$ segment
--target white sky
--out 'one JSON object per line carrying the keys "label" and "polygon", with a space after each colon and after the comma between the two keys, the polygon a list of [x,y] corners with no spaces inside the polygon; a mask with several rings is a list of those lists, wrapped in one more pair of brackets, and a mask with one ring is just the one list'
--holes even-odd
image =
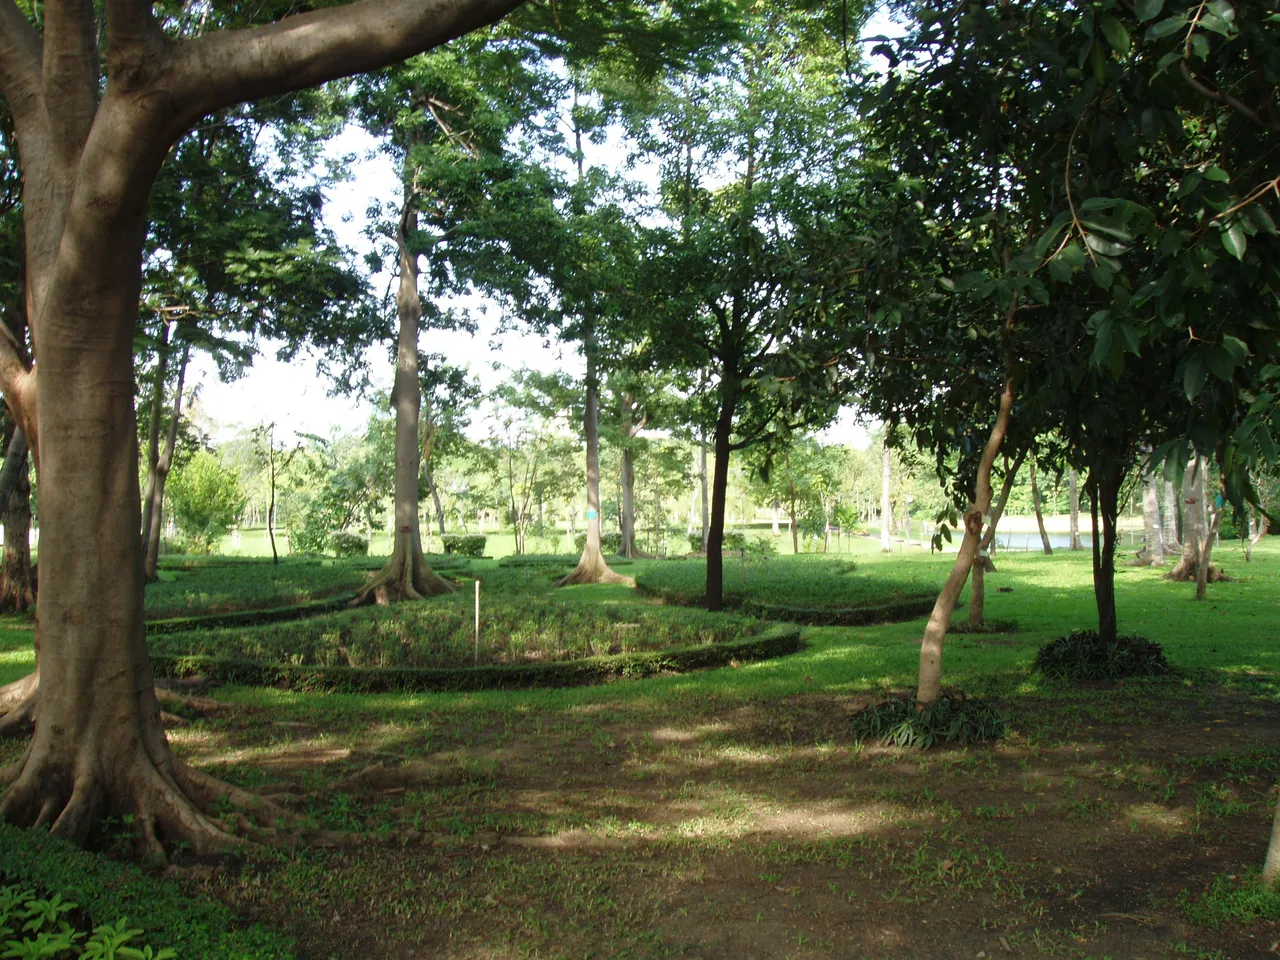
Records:
{"label": "white sky", "polygon": [[[344,431],[361,431],[374,409],[369,401],[354,397],[329,396],[330,384],[318,371],[315,362],[304,355],[287,364],[276,360],[273,347],[268,343],[243,378],[224,385],[206,354],[197,354],[189,378],[200,387],[200,407],[216,417],[215,439],[226,439],[245,428],[274,419],[280,431],[328,434],[334,426]],[[526,366],[545,371],[561,370],[581,376],[584,367],[573,346],[545,348],[542,338],[511,333],[495,340],[496,309],[483,316],[475,311],[480,327],[477,334],[428,331],[419,342],[425,352],[442,354],[454,365],[468,367],[487,391],[497,385],[510,369]],[[400,195],[399,179],[389,157],[376,151],[377,142],[362,130],[353,126],[336,138],[329,151],[332,156],[356,155],[351,178],[328,191],[324,216],[340,243],[363,255],[371,246],[362,231],[370,200]],[[866,447],[867,433],[848,412],[821,436],[824,441]],[[366,353],[375,386],[388,391],[394,372],[387,347],[379,344]],[[863,35],[896,34],[902,31],[882,14],[876,14]],[[378,291],[385,289],[386,277],[374,279]]]}

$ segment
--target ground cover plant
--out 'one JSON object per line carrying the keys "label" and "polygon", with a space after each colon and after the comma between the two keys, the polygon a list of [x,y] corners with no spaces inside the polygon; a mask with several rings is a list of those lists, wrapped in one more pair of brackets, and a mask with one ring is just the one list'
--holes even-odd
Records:
{"label": "ground cover plant", "polygon": [[345,562],[313,560],[292,560],[276,565],[258,559],[168,567],[168,578],[148,585],[145,594],[145,613],[148,618],[161,618],[287,606],[353,592],[367,580],[367,571],[359,565]]}
{"label": "ground cover plant", "polygon": [[1170,667],[1159,644],[1139,636],[1117,636],[1114,641],[1105,641],[1094,629],[1074,632],[1050,642],[1037,652],[1034,668],[1048,677],[1072,682],[1091,681],[1109,682],[1128,677],[1159,676],[1169,673]]}

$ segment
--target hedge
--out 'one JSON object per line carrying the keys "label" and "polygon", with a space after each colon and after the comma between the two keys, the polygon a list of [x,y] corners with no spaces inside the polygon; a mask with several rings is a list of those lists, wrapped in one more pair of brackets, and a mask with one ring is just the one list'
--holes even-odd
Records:
{"label": "hedge", "polygon": [[20,829],[0,822],[0,875],[14,885],[25,886],[72,901],[96,924],[111,923],[123,916],[145,931],[146,941],[173,948],[182,960],[290,960],[295,956],[292,941],[257,924],[250,925],[236,918],[220,904],[193,898],[173,882],[147,875],[135,864],[121,863],[86,852],[44,831]]}
{"label": "hedge", "polygon": [[253,626],[275,622],[284,622],[344,610],[351,602],[353,598],[350,594],[299,605],[259,610],[250,610],[200,616],[180,617],[146,621],[145,627],[148,637],[201,629]]}
{"label": "hedge", "polygon": [[[844,607],[816,608],[765,603],[729,597],[725,598],[725,606],[733,612],[766,620],[789,622],[815,626],[862,626],[911,620],[931,613],[936,601],[935,594],[922,594],[917,596],[876,603],[867,603]],[[703,598],[690,596],[681,591],[660,588],[638,581],[637,591],[677,605],[700,606]]]}
{"label": "hedge", "polygon": [[472,534],[461,535],[453,534],[446,534],[440,538],[446,554],[452,554],[475,558],[483,558],[487,539],[484,535]]}
{"label": "hedge", "polygon": [[317,692],[381,693],[385,692],[462,691],[586,685],[620,679],[637,679],[661,673],[720,667],[735,662],[762,660],[796,652],[802,648],[799,627],[778,625],[749,640],[669,650],[603,656],[571,661],[458,668],[355,668],[271,664],[253,660],[196,655],[151,655],[152,671],[157,678],[177,679],[198,676],[215,686],[228,685],[266,686]]}

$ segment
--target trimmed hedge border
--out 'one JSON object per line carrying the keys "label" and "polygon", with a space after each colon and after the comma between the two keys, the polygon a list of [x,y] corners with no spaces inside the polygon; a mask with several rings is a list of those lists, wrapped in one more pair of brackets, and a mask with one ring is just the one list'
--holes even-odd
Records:
{"label": "trimmed hedge border", "polygon": [[[814,626],[861,626],[908,621],[930,614],[936,602],[936,594],[930,593],[878,604],[863,604],[849,607],[815,608],[797,607],[726,598],[726,607],[737,613],[762,619],[796,623]],[[694,598],[675,590],[660,588],[638,582],[637,591],[680,606],[701,606],[702,597]]]}
{"label": "trimmed hedge border", "polygon": [[362,668],[272,664],[252,660],[194,655],[189,656],[151,655],[152,671],[157,678],[178,679],[200,676],[213,685],[265,686],[314,692],[343,692],[360,693],[498,690],[543,687],[577,686],[626,679],[639,679],[667,671],[678,672],[719,667],[738,662],[765,660],[799,651],[803,646],[798,627],[776,626],[749,640],[661,651],[624,654],[546,663],[483,666],[471,668]]}
{"label": "trimmed hedge border", "polygon": [[125,915],[130,925],[144,929],[146,941],[173,948],[183,960],[214,958],[221,960],[290,960],[295,956],[292,941],[257,924],[249,925],[215,902],[193,898],[174,883],[147,874],[134,864],[121,863],[88,853],[45,831],[20,829],[0,822],[0,874],[11,884],[33,888],[39,896],[57,894],[78,905],[94,924],[110,923]]}
{"label": "trimmed hedge border", "polygon": [[147,636],[156,636],[201,629],[259,625],[300,619],[343,610],[354,599],[354,594],[344,593],[340,596],[293,606],[228,612],[219,614],[159,619],[146,621],[145,627]]}

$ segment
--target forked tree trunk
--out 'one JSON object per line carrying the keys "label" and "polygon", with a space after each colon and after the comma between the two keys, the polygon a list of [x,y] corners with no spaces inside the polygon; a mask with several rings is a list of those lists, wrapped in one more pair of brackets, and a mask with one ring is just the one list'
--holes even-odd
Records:
{"label": "forked tree trunk", "polygon": [[1163,550],[1166,555],[1170,555],[1180,553],[1182,549],[1179,519],[1180,514],[1177,493],[1172,481],[1164,480],[1162,493],[1164,498],[1162,526]]}
{"label": "forked tree trunk", "polygon": [[1079,491],[1078,476],[1075,468],[1069,468],[1069,492],[1070,530],[1069,551],[1077,551],[1083,549],[1079,534]]}
{"label": "forked tree trunk", "polygon": [[[1209,526],[1203,541],[1197,567],[1195,600],[1200,601],[1205,600],[1207,593],[1207,584],[1211,575],[1218,572],[1211,566],[1211,556],[1225,508],[1225,496],[1221,496],[1221,501],[1213,508],[1210,519]],[[1220,492],[1225,495],[1225,489]]]}
{"label": "forked tree trunk", "polygon": [[891,536],[892,514],[891,487],[891,452],[886,438],[882,456],[882,476],[880,510],[880,546],[881,552],[890,552],[892,548]]}
{"label": "forked tree trunk", "polygon": [[190,344],[185,344],[178,371],[173,404],[164,451],[156,461],[154,476],[148,486],[151,493],[150,511],[143,521],[148,531],[144,563],[144,577],[148,583],[157,580],[158,559],[163,521],[163,505],[164,491],[173,462],[180,423],[181,409],[186,370],[189,360]]}
{"label": "forked tree trunk", "polygon": [[941,692],[942,656],[947,630],[957,601],[976,559],[982,534],[983,518],[990,508],[992,496],[991,479],[992,467],[1008,432],[1013,402],[1013,380],[1006,379],[1000,399],[998,412],[978,467],[974,497],[964,515],[964,534],[951,572],[933,608],[922,639],[916,700],[920,706],[933,702]]}
{"label": "forked tree trunk", "polygon": [[[1177,564],[1165,577],[1170,580],[1185,582],[1198,579],[1199,565],[1202,557],[1207,556],[1204,550],[1207,531],[1206,502],[1206,485],[1207,459],[1194,456],[1187,465],[1183,476],[1182,495],[1182,554]],[[1221,572],[1210,566],[1206,571],[1207,582],[1215,582],[1221,579]]]}
{"label": "forked tree trunk", "polygon": [[994,506],[990,511],[989,520],[974,559],[970,601],[967,618],[970,629],[979,629],[985,624],[985,574],[996,570],[991,555],[994,551],[995,539],[999,523],[1017,474],[1028,452],[1024,450],[1019,452],[1011,466],[1006,470],[999,495]]}
{"label": "forked tree trunk", "polygon": [[397,295],[398,333],[396,370],[390,400],[395,413],[395,527],[392,553],[384,567],[357,595],[352,604],[375,603],[382,605],[450,593],[457,589],[455,585],[436,574],[428,564],[422,550],[418,508],[418,482],[420,469],[419,426],[421,395],[418,361],[418,341],[422,308],[417,286],[418,271],[416,255],[409,252],[408,239],[417,221],[412,209],[412,196],[407,195],[397,233],[400,273]]}
{"label": "forked tree trunk", "polygon": [[1164,539],[1159,506],[1158,481],[1153,467],[1144,476],[1143,491],[1144,546],[1135,559],[1134,565],[1143,566],[1153,565],[1161,567],[1164,563]]}
{"label": "forked tree trunk", "polygon": [[[1098,616],[1098,633],[1104,642],[1113,642],[1117,635],[1117,615],[1115,598],[1114,565],[1118,512],[1118,497],[1124,474],[1123,468],[1112,463],[1091,471],[1088,478],[1094,534],[1092,551],[1095,598]],[[1101,514],[1101,544],[1097,535],[1099,514]]]}
{"label": "forked tree trunk", "polygon": [[[727,377],[722,379],[721,407],[714,434],[715,458],[712,488],[712,503],[709,532],[706,544],[707,572],[705,601],[708,610],[719,611],[724,608],[723,577],[723,544],[731,438],[738,397],[739,386],[736,380]],[[731,364],[725,363],[724,369],[729,369]]]}
{"label": "forked tree trunk", "polygon": [[1036,479],[1036,466],[1034,460],[1030,466],[1030,484],[1034,510],[1039,532],[1042,542],[1043,551],[1047,555],[1052,555],[1053,551],[1044,523],[1042,506]]}
{"label": "forked tree trunk", "polygon": [[580,559],[574,570],[557,582],[556,586],[604,583],[631,583],[629,579],[611,571],[605,559],[601,544],[599,477],[598,378],[594,356],[594,343],[589,336],[584,346],[587,354],[584,413],[584,432],[586,443],[586,492],[587,496],[586,537]]}

